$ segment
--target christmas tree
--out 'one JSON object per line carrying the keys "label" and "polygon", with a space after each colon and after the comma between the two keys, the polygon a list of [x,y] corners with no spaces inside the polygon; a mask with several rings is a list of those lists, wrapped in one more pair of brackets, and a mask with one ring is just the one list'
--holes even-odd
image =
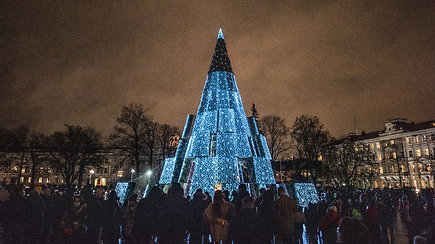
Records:
{"label": "christmas tree", "polygon": [[187,193],[191,196],[199,187],[205,192],[213,193],[217,189],[232,191],[237,189],[240,184],[246,184],[253,194],[259,187],[275,184],[275,180],[270,162],[271,158],[267,145],[265,137],[259,133],[256,122],[254,117],[246,117],[242,102],[226,47],[222,30],[220,30],[198,110],[196,116],[192,115],[188,116],[182,137],[179,143],[175,157],[166,159],[159,184],[166,185],[179,181],[184,187]]}

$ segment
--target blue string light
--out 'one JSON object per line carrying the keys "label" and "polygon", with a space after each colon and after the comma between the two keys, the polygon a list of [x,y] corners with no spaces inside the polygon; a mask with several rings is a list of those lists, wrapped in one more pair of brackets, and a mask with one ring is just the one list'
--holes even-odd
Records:
{"label": "blue string light", "polygon": [[[248,121],[243,106],[241,98],[229,60],[222,32],[220,32],[209,72],[204,87],[200,104],[196,116],[192,132],[187,140],[187,147],[177,148],[177,155],[185,154],[180,173],[174,169],[178,168],[173,158],[166,159],[159,184],[169,184],[174,175],[179,174],[178,178],[191,196],[199,188],[212,194],[217,189],[232,191],[237,189],[241,183],[251,183],[258,188],[276,184],[270,162],[271,158],[265,137],[258,132],[257,126],[252,118]],[[219,60],[226,60],[222,65]]]}
{"label": "blue string light", "polygon": [[316,189],[313,183],[295,183],[294,186],[295,190],[296,198],[298,205],[303,207],[306,208],[310,202],[313,203],[317,203],[319,199],[318,196]]}

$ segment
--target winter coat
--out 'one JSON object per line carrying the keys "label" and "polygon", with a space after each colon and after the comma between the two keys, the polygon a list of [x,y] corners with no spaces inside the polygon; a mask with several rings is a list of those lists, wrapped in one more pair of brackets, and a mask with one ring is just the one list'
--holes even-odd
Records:
{"label": "winter coat", "polygon": [[242,208],[239,212],[234,218],[230,227],[231,228],[232,236],[234,243],[238,244],[242,244],[251,243],[249,244],[261,243],[258,237],[261,231],[259,218],[254,209],[246,208]]}
{"label": "winter coat", "polygon": [[278,224],[278,217],[276,207],[273,201],[268,202],[264,201],[260,204],[258,211],[258,212],[260,219],[262,228],[261,231],[262,241],[263,239],[265,244],[266,242],[271,240],[276,233],[277,232]]}
{"label": "winter coat", "polygon": [[328,209],[326,214],[322,217],[319,224],[319,228],[322,232],[323,237],[322,237],[325,243],[335,243],[337,239],[337,226],[338,228],[340,222],[340,218],[337,211],[333,208],[329,208],[331,209]]}
{"label": "winter coat", "polygon": [[229,235],[229,227],[230,229],[229,222],[230,216],[235,206],[231,203],[225,201],[221,204],[221,208],[220,210],[221,216],[216,216],[213,212],[214,203],[210,203],[204,212],[204,216],[209,226],[211,235],[214,242],[218,242],[223,240],[227,240]]}
{"label": "winter coat", "polygon": [[163,244],[170,243],[181,243],[186,235],[186,232],[188,228],[191,214],[188,200],[182,196],[176,195],[172,195],[168,194],[167,200],[161,205],[163,210],[160,215],[161,221],[161,225],[157,233],[159,241]]}
{"label": "winter coat", "polygon": [[288,196],[286,195],[281,195],[276,204],[278,219],[278,230],[279,234],[284,235],[290,234],[294,232],[294,214],[296,211],[296,204],[294,200]]}

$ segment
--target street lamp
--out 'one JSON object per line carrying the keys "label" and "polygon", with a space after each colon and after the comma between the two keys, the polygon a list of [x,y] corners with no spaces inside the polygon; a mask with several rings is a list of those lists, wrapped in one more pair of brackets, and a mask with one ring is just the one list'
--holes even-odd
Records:
{"label": "street lamp", "polygon": [[90,173],[89,176],[89,184],[92,185],[92,175],[96,172],[92,169],[88,172]]}
{"label": "street lamp", "polygon": [[131,183],[133,180],[133,178],[135,171],[134,169],[131,169]]}
{"label": "street lamp", "polygon": [[148,170],[146,173],[146,174],[148,177],[152,175],[152,170]]}

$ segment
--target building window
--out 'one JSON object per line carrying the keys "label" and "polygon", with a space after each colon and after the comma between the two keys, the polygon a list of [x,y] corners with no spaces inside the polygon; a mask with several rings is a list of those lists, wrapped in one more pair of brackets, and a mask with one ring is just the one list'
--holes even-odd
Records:
{"label": "building window", "polygon": [[41,176],[38,180],[38,183],[42,183],[43,182],[43,178]]}
{"label": "building window", "polygon": [[117,175],[117,177],[123,177],[123,170],[118,170]]}
{"label": "building window", "polygon": [[425,143],[427,141],[427,137],[428,136],[424,135],[423,134],[422,139]]}
{"label": "building window", "polygon": [[376,142],[376,148],[379,149],[380,149],[380,143],[378,142]]}
{"label": "building window", "polygon": [[372,149],[374,149],[374,144],[372,143],[370,143],[370,149],[374,150]]}
{"label": "building window", "polygon": [[408,156],[412,158],[413,156],[413,151],[411,149],[408,153]]}
{"label": "building window", "polygon": [[421,157],[421,150],[419,149],[417,149],[415,150],[416,154],[417,157]]}
{"label": "building window", "polygon": [[104,169],[104,174],[108,174],[108,168],[106,166]]}
{"label": "building window", "polygon": [[395,143],[394,139],[393,141],[392,139],[390,142],[391,145],[394,145]]}
{"label": "building window", "polygon": [[423,150],[423,154],[426,156],[430,155],[429,154],[429,152],[428,148],[426,148]]}
{"label": "building window", "polygon": [[416,136],[414,138],[415,143],[419,143],[419,138],[420,137]]}
{"label": "building window", "polygon": [[379,169],[380,174],[383,174],[383,167],[381,165]]}
{"label": "building window", "polygon": [[396,152],[393,152],[392,154],[394,159],[397,159],[397,155]]}
{"label": "building window", "polygon": [[412,144],[412,139],[409,137],[407,137],[406,140],[407,144]]}
{"label": "building window", "polygon": [[382,160],[382,154],[381,153],[377,153],[377,160],[380,161]]}
{"label": "building window", "polygon": [[431,141],[435,141],[435,134],[431,134]]}

